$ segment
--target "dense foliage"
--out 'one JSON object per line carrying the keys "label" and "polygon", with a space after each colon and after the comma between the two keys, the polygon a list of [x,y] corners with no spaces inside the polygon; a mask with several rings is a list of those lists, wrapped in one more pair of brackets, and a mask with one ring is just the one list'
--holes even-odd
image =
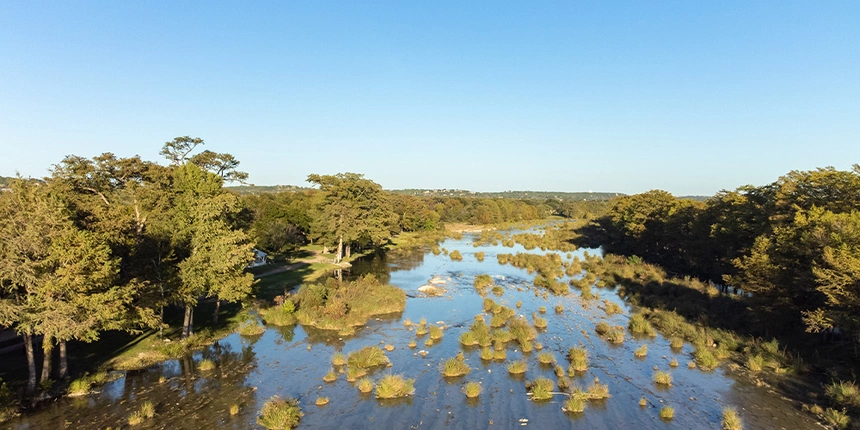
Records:
{"label": "dense foliage", "polygon": [[586,243],[603,245],[608,252],[637,256],[661,265],[673,272],[697,276],[713,282],[725,291],[735,289],[744,293],[744,300],[757,319],[748,323],[753,333],[793,335],[800,329],[810,333],[822,333],[838,341],[856,343],[860,327],[860,166],[855,165],[853,171],[839,171],[832,168],[791,172],[770,184],[758,187],[746,186],[733,191],[724,191],[704,202],[676,198],[662,190],[614,199],[607,213],[584,231]]}

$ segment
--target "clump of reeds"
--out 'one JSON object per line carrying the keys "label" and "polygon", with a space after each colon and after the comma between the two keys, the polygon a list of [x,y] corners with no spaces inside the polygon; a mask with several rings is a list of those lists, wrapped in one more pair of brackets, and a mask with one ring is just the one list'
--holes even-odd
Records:
{"label": "clump of reeds", "polygon": [[263,406],[257,420],[257,424],[268,429],[291,429],[297,426],[303,414],[296,399],[283,399],[278,396],[272,396]]}

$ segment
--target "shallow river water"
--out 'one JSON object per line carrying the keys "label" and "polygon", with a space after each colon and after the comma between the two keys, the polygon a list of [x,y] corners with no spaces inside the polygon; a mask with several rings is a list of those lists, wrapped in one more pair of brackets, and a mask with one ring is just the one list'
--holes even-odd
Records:
{"label": "shallow river water", "polygon": [[[256,428],[256,417],[264,402],[274,395],[297,398],[304,413],[299,428],[388,429],[578,428],[588,429],[720,429],[721,411],[726,405],[737,408],[747,429],[812,429],[818,426],[787,399],[732,377],[724,366],[710,373],[688,368],[693,346],[687,345],[680,351],[673,351],[665,337],[628,338],[622,345],[613,345],[595,336],[594,325],[603,318],[613,325],[627,325],[630,309],[611,289],[593,289],[602,298],[584,303],[575,288],[566,297],[534,295],[533,276],[522,269],[497,263],[496,254],[521,252],[544,253],[538,249],[528,251],[521,247],[473,246],[471,234],[460,239],[445,240],[441,247],[462,252],[463,261],[452,261],[447,255],[418,252],[398,257],[371,256],[354,264],[351,275],[371,272],[406,291],[407,303],[404,313],[373,319],[352,337],[341,337],[313,329],[269,327],[263,335],[250,339],[234,334],[182,360],[173,360],[128,374],[102,387],[98,393],[85,397],[60,399],[31,414],[5,424],[14,429],[105,428],[128,428],[127,417],[146,400],[155,404],[156,416],[134,428]],[[529,318],[543,305],[547,310],[548,329],[540,331],[537,340],[567,369],[567,348],[582,345],[589,351],[589,371],[572,379],[584,388],[596,378],[609,385],[610,399],[589,403],[583,414],[567,414],[560,409],[565,397],[559,394],[549,401],[535,402],[528,399],[525,383],[542,375],[557,381],[551,366],[539,365],[536,351],[523,355],[515,342],[509,343],[506,361],[481,361],[479,348],[462,348],[457,340],[482,310],[482,299],[472,285],[477,274],[487,273],[505,289],[503,296],[488,295]],[[322,382],[335,352],[351,352],[367,345],[393,344],[395,349],[387,354],[393,366],[372,374],[375,379],[388,372],[415,378],[415,394],[401,401],[379,401],[370,394],[362,394],[341,374],[334,383]],[[447,326],[442,340],[430,348],[402,323],[407,318],[416,322],[422,318]],[[472,373],[460,378],[443,378],[440,371],[443,362],[463,350]],[[416,290],[434,276],[445,278],[447,293],[441,297],[422,297]],[[651,381],[655,366],[673,375],[673,386],[661,389]],[[513,377],[506,370],[507,363],[524,357],[530,368],[523,377]],[[479,381],[484,390],[478,399],[467,400],[461,390],[464,382]],[[601,304],[605,298],[621,305],[625,314],[606,317]],[[194,364],[205,358],[217,362],[216,370],[200,373]],[[676,412],[671,422],[660,420],[659,409],[670,404]],[[649,351],[644,359],[634,358],[633,350],[646,343]],[[330,398],[330,404],[319,407],[313,404],[319,395]],[[230,416],[229,407],[237,403],[240,413]],[[674,356],[681,365],[673,370],[668,364]],[[479,263],[473,253],[483,251],[487,256]],[[564,306],[562,314],[554,313],[556,303]],[[411,349],[406,346],[415,338],[419,347]],[[648,400],[644,408],[638,404],[643,396]],[[584,249],[570,254],[582,257]],[[516,310],[515,303],[522,300],[522,307]],[[424,348],[426,357],[417,354]]]}

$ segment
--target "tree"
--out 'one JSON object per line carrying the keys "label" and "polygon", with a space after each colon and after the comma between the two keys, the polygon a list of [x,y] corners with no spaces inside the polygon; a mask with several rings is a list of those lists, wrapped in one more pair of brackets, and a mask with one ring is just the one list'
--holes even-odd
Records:
{"label": "tree", "polygon": [[176,168],[174,175],[177,193],[174,217],[178,240],[183,242],[185,256],[178,264],[178,277],[180,282],[173,296],[173,301],[186,306],[182,335],[184,339],[193,333],[193,310],[201,296],[216,298],[216,320],[220,301],[236,302],[246,298],[251,292],[254,281],[253,275],[244,272],[244,268],[253,258],[252,246],[244,232],[230,228],[229,217],[242,209],[238,197],[222,189],[222,180],[220,176],[203,170],[195,164],[187,163]]}
{"label": "tree", "polygon": [[348,258],[351,243],[378,245],[389,238],[397,221],[397,217],[380,185],[356,173],[342,173],[335,175],[309,175],[307,181],[318,185],[321,191],[318,207],[319,214],[313,228],[315,237],[319,238],[329,245],[337,244],[335,262],[340,262],[344,255],[344,244]]}

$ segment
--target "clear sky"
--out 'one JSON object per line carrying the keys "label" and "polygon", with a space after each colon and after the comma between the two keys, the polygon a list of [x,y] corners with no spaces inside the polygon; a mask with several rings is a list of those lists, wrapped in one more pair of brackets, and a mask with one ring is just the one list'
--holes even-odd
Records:
{"label": "clear sky", "polygon": [[309,173],[359,172],[388,188],[456,188],[483,191],[517,190],[642,192],[659,187],[677,195],[708,194],[746,184],[762,185],[789,171],[828,166],[845,169],[860,161],[860,1],[633,1],[629,2],[533,1],[339,1],[172,1],[5,1],[0,4],[0,175],[42,176],[66,154],[93,156],[105,152],[156,160],[162,143],[182,134],[203,137],[207,149],[235,154],[254,185],[302,184]]}

